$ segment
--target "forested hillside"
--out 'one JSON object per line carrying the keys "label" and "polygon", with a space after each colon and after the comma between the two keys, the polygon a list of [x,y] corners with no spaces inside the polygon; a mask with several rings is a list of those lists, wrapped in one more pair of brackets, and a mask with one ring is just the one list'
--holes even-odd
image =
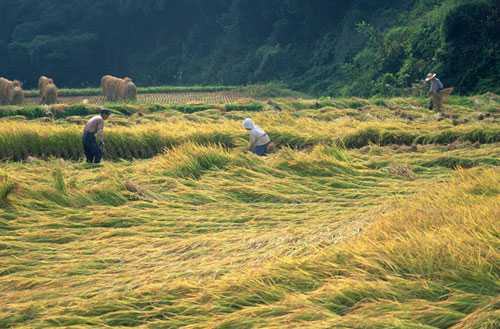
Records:
{"label": "forested hillside", "polygon": [[31,88],[40,74],[49,74],[61,85],[72,87],[97,85],[102,74],[131,75],[141,85],[176,84],[243,84],[270,81],[281,81],[293,88],[316,94],[367,96],[377,94],[393,95],[404,92],[431,70],[438,71],[446,85],[455,85],[460,93],[499,91],[500,71],[500,13],[498,0],[307,0],[157,0],[143,1],[121,0],[1,0],[0,5],[0,75],[20,79]]}

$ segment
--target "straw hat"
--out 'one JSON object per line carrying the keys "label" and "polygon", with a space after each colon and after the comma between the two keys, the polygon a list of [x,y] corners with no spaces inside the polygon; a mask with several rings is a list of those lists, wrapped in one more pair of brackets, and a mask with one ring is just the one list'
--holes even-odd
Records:
{"label": "straw hat", "polygon": [[435,78],[437,75],[436,73],[429,73],[426,78],[425,81],[426,82],[427,82]]}

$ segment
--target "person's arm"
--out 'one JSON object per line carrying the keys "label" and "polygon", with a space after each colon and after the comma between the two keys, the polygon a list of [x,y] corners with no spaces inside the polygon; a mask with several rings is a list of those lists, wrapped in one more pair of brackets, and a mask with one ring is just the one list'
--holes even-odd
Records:
{"label": "person's arm", "polygon": [[98,139],[100,145],[104,145],[104,131],[103,133],[104,127],[104,120],[100,120],[98,123],[96,135]]}
{"label": "person's arm", "polygon": [[104,144],[104,136],[103,129],[99,129],[96,133],[97,138],[100,144]]}
{"label": "person's arm", "polygon": [[257,140],[255,134],[252,132],[250,132],[249,145],[250,152],[251,151],[253,151],[255,147],[256,141]]}

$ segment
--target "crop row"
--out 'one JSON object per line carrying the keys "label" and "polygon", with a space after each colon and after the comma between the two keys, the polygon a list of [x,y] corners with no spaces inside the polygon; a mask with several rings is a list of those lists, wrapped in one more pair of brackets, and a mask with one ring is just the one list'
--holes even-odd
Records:
{"label": "crop row", "polygon": [[[400,129],[395,130],[374,126],[367,126],[342,135],[325,136],[321,134],[314,135],[288,130],[279,129],[269,130],[269,134],[278,147],[288,147],[298,149],[302,149],[321,144],[333,144],[340,145],[350,148],[358,148],[372,144],[383,145],[395,144],[400,145],[425,144],[448,144],[457,141],[466,141],[474,143],[495,143],[500,142],[500,129],[477,126],[466,128],[456,128],[443,130],[439,132],[410,132]],[[158,125],[152,125],[133,128],[117,128],[109,129],[106,133],[106,158],[112,160],[150,158],[169,148],[189,142],[203,145],[216,144],[231,148],[241,145],[246,133],[229,128],[224,129],[218,126],[204,127],[181,128],[177,131]],[[51,157],[57,157],[76,160],[82,158],[81,127],[69,126],[52,126],[37,124],[26,124],[21,123],[0,127],[0,159],[19,161],[31,156],[46,158]]]}
{"label": "crop row", "polygon": [[[220,92],[236,90],[239,87],[231,86],[154,86],[152,87],[138,87],[138,93],[142,94],[165,93],[177,93],[200,92]],[[59,95],[64,97],[79,96],[98,96],[102,94],[102,90],[99,88],[63,88],[59,90]],[[38,90],[28,90],[24,92],[26,97],[37,97],[39,94]]]}
{"label": "crop row", "polygon": [[[237,91],[229,91],[180,91],[156,93],[150,92],[138,95],[137,103],[153,104],[175,104],[194,103],[221,104],[234,102],[239,99],[245,98],[244,94]],[[82,103],[84,100],[90,104],[95,104],[102,105],[106,102],[103,96],[98,93],[91,92],[85,93],[62,93],[59,98],[59,103],[70,104]],[[37,94],[28,94],[31,96],[27,98],[27,103],[36,104],[40,102]]]}
{"label": "crop row", "polygon": [[[143,113],[149,113],[174,110],[183,113],[195,113],[215,108],[222,109],[226,112],[236,111],[257,112],[264,110],[264,105],[256,102],[244,103],[231,103],[229,102],[224,105],[218,104],[211,105],[203,104],[186,104],[182,105],[170,104],[161,105],[157,103],[143,104],[121,104],[115,103],[105,105],[115,114],[128,116],[139,112]],[[41,118],[62,119],[73,116],[87,116],[99,113],[100,107],[95,104],[86,105],[80,103],[68,105],[54,105],[50,107],[42,105],[14,106],[5,106],[0,109],[0,118],[19,117],[23,117],[26,119],[37,119]]]}

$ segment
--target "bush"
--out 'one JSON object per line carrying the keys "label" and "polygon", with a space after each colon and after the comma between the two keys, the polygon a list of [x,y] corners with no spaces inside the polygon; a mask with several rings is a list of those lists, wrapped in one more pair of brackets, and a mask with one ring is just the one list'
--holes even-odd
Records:
{"label": "bush", "polygon": [[0,206],[5,206],[7,203],[7,199],[10,194],[14,191],[16,187],[16,183],[10,180],[9,178],[5,177],[0,177]]}
{"label": "bush", "polygon": [[282,147],[289,147],[295,149],[301,149],[313,146],[318,142],[310,137],[297,134],[291,131],[285,131],[269,131],[269,135],[271,139],[277,146]]}
{"label": "bush", "polygon": [[165,171],[166,169],[166,174],[181,178],[187,178],[198,179],[207,171],[214,169],[224,169],[231,161],[233,156],[220,146],[214,145],[203,146],[195,144],[189,143],[177,148],[175,148],[169,151],[163,156],[156,160]]}
{"label": "bush", "polygon": [[80,104],[74,104],[76,105],[62,106],[57,106],[50,108],[50,111],[56,119],[60,119],[72,116],[86,116],[99,113],[99,108]]}
{"label": "bush", "polygon": [[486,158],[470,159],[458,157],[453,157],[441,157],[434,160],[428,161],[421,164],[424,167],[434,167],[438,166],[447,168],[451,169],[464,168],[472,168],[477,166],[484,165],[500,166],[500,160],[495,158]]}
{"label": "bush", "polygon": [[174,109],[180,112],[189,114],[203,111],[207,110],[213,107],[213,106],[208,105],[204,104],[188,104],[184,105],[180,105],[174,106]]}
{"label": "bush", "polygon": [[367,145],[372,144],[381,144],[381,133],[379,129],[373,128],[368,128],[359,131],[349,136],[343,138],[343,144],[348,148],[360,148]]}
{"label": "bush", "polygon": [[254,112],[258,112],[263,110],[263,105],[259,103],[251,103],[247,104],[226,104],[224,108],[227,112],[237,111]]}
{"label": "bush", "polygon": [[425,136],[421,136],[416,140],[420,143],[427,144],[435,143],[440,144],[447,144],[452,143],[458,140],[463,141],[468,141],[473,143],[477,142],[482,143],[495,143],[500,141],[500,129],[490,128],[476,128],[470,131],[450,130],[446,130],[439,133]]}
{"label": "bush", "polygon": [[304,94],[290,89],[286,85],[286,84],[274,82],[270,82],[265,84],[252,85],[246,86],[241,88],[241,91],[249,96],[256,98],[266,98],[289,97],[297,97],[304,98],[308,96]]}
{"label": "bush", "polygon": [[211,145],[220,145],[226,148],[231,148],[236,146],[235,137],[229,133],[223,132],[212,132],[208,133],[197,133],[193,135],[188,137],[188,142],[192,142],[197,144],[206,146]]}
{"label": "bush", "polygon": [[128,116],[132,115],[138,112],[139,110],[135,107],[131,105],[123,104],[113,104],[106,107],[112,110],[117,114],[120,114]]}
{"label": "bush", "polygon": [[40,106],[24,106],[26,107],[18,106],[4,106],[0,108],[0,117],[8,117],[23,116],[28,119],[34,119],[49,116],[51,112]]}

